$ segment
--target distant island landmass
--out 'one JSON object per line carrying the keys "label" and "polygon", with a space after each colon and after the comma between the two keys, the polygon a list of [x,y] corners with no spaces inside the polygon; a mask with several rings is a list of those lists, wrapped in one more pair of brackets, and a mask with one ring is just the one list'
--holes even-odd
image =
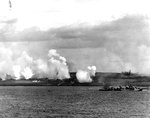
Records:
{"label": "distant island landmass", "polygon": [[64,79],[63,80],[57,79],[39,78],[22,79],[16,80],[10,78],[10,79],[5,80],[1,80],[0,82],[0,86],[106,86],[104,85],[113,86],[125,86],[129,85],[138,86],[146,86],[144,87],[150,86],[150,76],[146,75],[139,74],[135,73],[127,72],[118,73],[106,72],[96,72],[95,76],[93,77],[92,78],[92,82],[85,82],[81,83],[77,80],[76,76],[76,72],[70,72],[70,78]]}

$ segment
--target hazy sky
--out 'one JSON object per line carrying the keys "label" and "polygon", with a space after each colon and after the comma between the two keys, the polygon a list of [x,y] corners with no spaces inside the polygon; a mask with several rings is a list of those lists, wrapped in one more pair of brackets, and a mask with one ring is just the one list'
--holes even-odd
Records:
{"label": "hazy sky", "polygon": [[3,62],[4,58],[2,56],[7,57],[7,53],[11,53],[12,59],[17,58],[23,51],[27,51],[28,54],[34,58],[38,58],[47,59],[48,50],[52,48],[57,49],[59,53],[63,56],[67,58],[71,71],[75,71],[78,69],[86,69],[88,65],[95,65],[99,71],[112,71],[119,72],[131,69],[136,72],[146,73],[150,73],[150,26],[150,13],[149,0],[11,0],[12,8],[9,8],[9,4],[8,0],[0,0],[0,46],[1,46],[0,50],[1,52],[5,50],[5,53],[1,53],[0,61]]}

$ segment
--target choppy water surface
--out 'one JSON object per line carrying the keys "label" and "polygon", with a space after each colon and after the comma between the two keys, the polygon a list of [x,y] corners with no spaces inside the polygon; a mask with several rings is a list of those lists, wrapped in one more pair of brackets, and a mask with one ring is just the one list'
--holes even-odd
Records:
{"label": "choppy water surface", "polygon": [[138,92],[130,91],[98,91],[99,87],[26,87],[28,86],[24,87],[19,86],[17,87],[0,87],[0,118],[36,118],[57,118],[58,117],[63,118],[111,118],[109,117],[116,118],[149,118],[150,116],[150,92],[148,91],[142,91]]}

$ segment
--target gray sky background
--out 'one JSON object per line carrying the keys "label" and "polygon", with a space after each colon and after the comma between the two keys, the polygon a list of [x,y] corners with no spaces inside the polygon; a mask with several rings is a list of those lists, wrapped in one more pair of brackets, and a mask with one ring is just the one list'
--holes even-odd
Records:
{"label": "gray sky background", "polygon": [[0,13],[0,59],[0,65],[4,67],[4,61],[7,60],[10,62],[16,59],[25,51],[32,57],[36,59],[40,58],[44,60],[48,59],[47,55],[49,49],[56,49],[62,56],[66,57],[70,67],[70,71],[75,71],[79,69],[86,69],[90,65],[94,65],[97,67],[97,71],[105,71],[118,72],[130,70],[130,69],[135,72],[150,74],[150,34],[149,15],[148,11],[149,9],[147,5],[149,3],[145,0],[137,2],[133,0],[132,2],[128,0],[126,2],[121,0],[113,0],[113,2],[101,0],[72,0],[68,1],[62,0],[43,0],[38,2],[34,0],[21,0],[21,2],[18,0],[12,0],[12,7],[13,8],[9,9],[8,3],[3,1],[0,4],[4,4]]}

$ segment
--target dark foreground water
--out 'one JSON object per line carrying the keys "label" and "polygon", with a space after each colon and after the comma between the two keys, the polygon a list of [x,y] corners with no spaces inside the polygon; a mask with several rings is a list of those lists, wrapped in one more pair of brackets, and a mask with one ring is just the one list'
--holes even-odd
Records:
{"label": "dark foreground water", "polygon": [[138,92],[130,91],[98,91],[99,87],[41,87],[26,87],[28,86],[22,87],[10,87],[6,86],[8,87],[0,87],[0,118],[149,118],[150,116],[150,92],[148,91],[142,91]]}

